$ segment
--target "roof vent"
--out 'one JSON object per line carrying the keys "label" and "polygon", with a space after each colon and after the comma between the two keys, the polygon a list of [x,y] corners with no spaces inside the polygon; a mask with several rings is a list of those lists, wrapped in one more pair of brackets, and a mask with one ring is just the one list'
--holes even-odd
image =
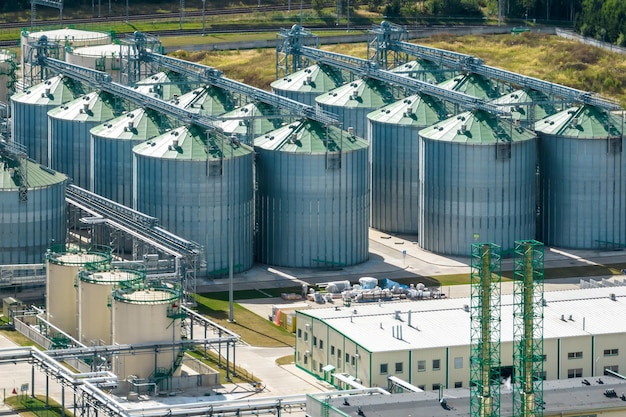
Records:
{"label": "roof vent", "polygon": [[179,144],[178,139],[173,139],[172,143],[169,149],[172,150],[177,150]]}
{"label": "roof vent", "polygon": [[401,320],[400,313],[401,315],[401,311],[399,310],[395,310],[395,319],[397,320]]}
{"label": "roof vent", "polygon": [[564,321],[568,321],[565,319],[565,315],[563,313],[561,316],[561,320]]}
{"label": "roof vent", "polygon": [[309,74],[306,78],[306,84],[311,84],[312,82],[312,76],[310,75]]}
{"label": "roof vent", "polygon": [[347,132],[348,130],[349,135],[354,135],[354,129],[351,125],[349,128],[348,126]]}
{"label": "roof vent", "polygon": [[407,107],[406,110],[406,115],[409,116],[413,114],[413,110],[412,107]]}
{"label": "roof vent", "polygon": [[469,305],[465,304],[464,307],[463,306],[465,312],[470,312],[470,308]]}
{"label": "roof vent", "polygon": [[129,121],[128,124],[128,128],[129,130],[133,130],[134,126],[134,122],[133,121]]}
{"label": "roof vent", "polygon": [[466,133],[467,129],[467,126],[464,122],[460,127],[460,131],[462,134]]}
{"label": "roof vent", "polygon": [[83,103],[83,112],[86,113],[89,111],[89,103]]}
{"label": "roof vent", "polygon": [[610,293],[609,296],[610,300],[615,301],[617,301],[616,296],[616,294],[614,293]]}
{"label": "roof vent", "polygon": [[576,117],[575,117],[573,118],[572,118],[571,122],[571,126],[574,128],[578,127],[579,121],[580,120]]}
{"label": "roof vent", "polygon": [[358,89],[357,91],[356,89],[352,91],[351,98],[355,100],[358,99],[359,95],[358,94]]}

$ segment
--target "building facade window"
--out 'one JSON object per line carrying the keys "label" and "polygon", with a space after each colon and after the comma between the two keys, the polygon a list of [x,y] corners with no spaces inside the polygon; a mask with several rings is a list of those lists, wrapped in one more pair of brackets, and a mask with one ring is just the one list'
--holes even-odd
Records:
{"label": "building facade window", "polygon": [[455,357],[454,360],[454,368],[457,369],[462,369],[463,367],[463,357]]}
{"label": "building facade window", "polygon": [[403,362],[396,362],[395,365],[395,373],[403,373]]}
{"label": "building facade window", "polygon": [[579,352],[568,352],[568,359],[579,359],[583,358],[583,352],[581,351],[577,351]]}
{"label": "building facade window", "polygon": [[432,368],[434,371],[439,370],[440,370],[440,359],[433,359],[432,364]]}
{"label": "building facade window", "polygon": [[308,340],[308,332],[304,332],[304,341],[307,342]]}
{"label": "building facade window", "polygon": [[611,366],[606,366],[604,367],[604,371],[610,370],[611,371],[618,373],[619,367],[618,365],[609,365]]}
{"label": "building facade window", "polygon": [[331,356],[335,354],[335,348],[332,344],[331,346],[330,351]]}
{"label": "building facade window", "polygon": [[454,387],[457,388],[462,388],[463,386],[463,385],[462,381],[458,381],[454,383]]}
{"label": "building facade window", "polygon": [[422,372],[426,371],[426,361],[424,360],[418,360],[417,363],[417,368],[418,372]]}
{"label": "building facade window", "polygon": [[616,348],[612,349],[605,349],[604,352],[604,356],[616,356],[619,354],[619,350]]}
{"label": "building facade window", "polygon": [[323,343],[324,343],[322,339],[320,339],[319,342],[319,348],[322,349],[323,349]]}
{"label": "building facade window", "polygon": [[354,355],[352,356],[351,357],[351,365],[354,366],[355,366],[356,362],[356,359]]}
{"label": "building facade window", "polygon": [[300,338],[302,337],[302,329],[298,328],[300,329],[297,329],[297,337]]}
{"label": "building facade window", "polygon": [[439,390],[441,386],[441,384],[437,383],[436,384],[432,384],[432,390]]}
{"label": "building facade window", "polygon": [[388,364],[386,363],[382,364],[380,364],[380,374],[383,375],[388,374]]}
{"label": "building facade window", "polygon": [[308,356],[306,353],[303,358],[303,362],[306,366],[308,363]]}
{"label": "building facade window", "polygon": [[571,369],[568,369],[568,378],[575,378],[582,377],[582,368],[575,368]]}
{"label": "building facade window", "polygon": [[316,348],[317,344],[317,337],[315,336],[313,336],[313,346],[315,346]]}

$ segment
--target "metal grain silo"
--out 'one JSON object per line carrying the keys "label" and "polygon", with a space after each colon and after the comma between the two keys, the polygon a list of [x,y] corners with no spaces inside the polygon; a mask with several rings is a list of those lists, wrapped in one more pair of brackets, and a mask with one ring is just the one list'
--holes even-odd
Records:
{"label": "metal grain silo", "polygon": [[91,136],[91,166],[92,170],[90,187],[95,193],[129,207],[133,207],[133,178],[131,174],[133,165],[133,155],[132,148],[138,144],[163,133],[170,127],[166,118],[154,111],[139,108],[114,119],[94,127],[90,130]]}
{"label": "metal grain silo", "polygon": [[72,100],[84,93],[81,84],[71,79],[60,75],[51,78],[24,91],[11,96],[10,101],[12,118],[11,135],[13,141],[26,147],[29,156],[45,166],[49,166],[48,155],[48,111]]}
{"label": "metal grain silo", "polygon": [[167,101],[179,96],[182,94],[180,86],[177,84],[181,82],[164,72],[159,72],[143,79],[137,82],[134,86],[136,90],[146,95]]}
{"label": "metal grain silo", "polygon": [[348,130],[352,129],[352,134],[365,138],[367,135],[367,114],[374,110],[394,102],[400,98],[398,94],[394,94],[393,88],[387,84],[380,81],[368,78],[353,81],[316,97],[315,101],[320,108],[333,114],[337,115],[340,122],[344,128]]}
{"label": "metal grain silo", "polygon": [[233,243],[233,263],[236,273],[249,269],[253,262],[253,223],[254,205],[252,168],[254,151],[248,146],[225,136],[214,133],[207,134],[204,130],[192,126],[178,128],[134,147],[135,206],[137,210],[159,218],[161,224],[171,232],[203,245],[207,265],[201,269],[200,274],[222,275],[228,272],[229,234]]}
{"label": "metal grain silo", "polygon": [[85,95],[66,104],[53,109],[48,112],[49,126],[49,159],[50,167],[66,174],[70,177],[75,185],[90,190],[91,182],[90,178],[91,170],[90,158],[91,154],[91,140],[90,129],[116,116],[115,105],[115,98],[107,93],[98,93],[94,92]]}
{"label": "metal grain silo", "polygon": [[368,114],[368,139],[371,149],[372,168],[371,195],[371,227],[390,233],[418,234],[417,208],[419,196],[419,183],[418,178],[420,162],[418,132],[422,129],[448,118],[446,108],[441,101],[430,96],[413,95],[402,100],[374,111]]}
{"label": "metal grain silo", "polygon": [[112,345],[111,299],[113,291],[118,288],[126,288],[141,283],[145,278],[145,271],[125,269],[91,270],[87,269],[79,272],[78,288],[77,292],[78,302],[78,317],[79,321],[78,328],[79,341],[87,346],[100,345]]}
{"label": "metal grain silo", "polygon": [[489,102],[500,107],[504,111],[511,114],[508,117],[515,123],[528,128],[534,128],[534,122],[556,113],[555,103],[543,93],[535,90],[527,89],[520,89],[504,95]]}
{"label": "metal grain silo", "polygon": [[311,106],[315,106],[315,97],[321,94],[329,91],[342,85],[348,81],[342,73],[340,69],[324,64],[316,64],[303,69],[275,81],[271,83],[271,89],[276,94]]}
{"label": "metal grain silo", "polygon": [[258,261],[267,264],[290,267],[310,267],[319,268],[355,265],[368,259],[369,190],[368,157],[368,147],[367,142],[334,126],[324,126],[315,121],[301,120],[268,133],[255,139],[256,158],[258,231],[255,249]]}
{"label": "metal grain silo", "polygon": [[52,242],[64,242],[66,234],[66,214],[65,191],[67,180],[66,176],[48,169],[29,159],[13,145],[0,140],[0,264],[33,264],[42,262],[45,252]]}
{"label": "metal grain silo", "polygon": [[534,127],[539,136],[540,209],[539,237],[546,245],[577,249],[620,248],[626,244],[626,163],[624,140],[624,115],[611,113],[596,107],[586,105],[567,109],[537,122]]}
{"label": "metal grain silo", "polygon": [[77,288],[79,272],[86,268],[96,270],[110,268],[111,258],[110,250],[106,248],[95,248],[91,250],[70,249],[61,245],[52,247],[45,253],[46,261],[46,317],[51,324],[76,339],[79,337],[78,330],[79,321],[78,319]]}
{"label": "metal grain silo", "polygon": [[259,102],[255,103],[250,103],[220,116],[221,121],[220,126],[224,133],[229,136],[234,135],[241,141],[246,144],[251,145],[255,137],[264,134],[281,126],[282,122],[282,117],[278,109],[264,103]]}
{"label": "metal grain silo", "polygon": [[113,294],[112,305],[112,335],[114,344],[161,344],[153,350],[146,350],[138,351],[131,355],[121,355],[112,361],[113,371],[122,380],[133,380],[150,378],[151,382],[158,383],[175,374],[179,367],[183,352],[177,344],[181,339],[181,326],[180,319],[184,316],[180,309],[180,295],[175,291],[165,288],[147,288],[143,289],[116,290]]}
{"label": "metal grain silo", "polygon": [[193,90],[178,97],[172,99],[171,102],[184,109],[197,112],[202,115],[209,116],[217,116],[234,110],[234,99],[231,92],[215,86],[205,86]]}
{"label": "metal grain silo", "polygon": [[470,252],[471,244],[477,241],[492,242],[500,245],[503,251],[513,248],[516,240],[531,239],[535,237],[535,209],[536,135],[532,132],[484,111],[479,110],[474,112],[465,112],[420,131],[420,200],[418,204],[419,232],[418,242],[422,248],[439,254],[467,256]]}

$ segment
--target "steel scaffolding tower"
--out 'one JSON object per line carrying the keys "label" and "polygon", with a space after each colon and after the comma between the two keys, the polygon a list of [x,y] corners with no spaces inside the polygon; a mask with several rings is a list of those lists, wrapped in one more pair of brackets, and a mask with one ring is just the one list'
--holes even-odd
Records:
{"label": "steel scaffolding tower", "polygon": [[514,334],[513,353],[514,366],[513,387],[513,417],[543,417],[543,297],[544,267],[544,252],[543,243],[532,240],[515,241],[515,251],[513,325]]}
{"label": "steel scaffolding tower", "polygon": [[471,246],[471,334],[470,357],[470,417],[498,417],[500,413],[500,324],[501,320],[500,311],[501,262],[500,247],[492,243],[476,243]]}
{"label": "steel scaffolding tower", "polygon": [[[291,29],[282,29],[276,36],[276,79],[286,76],[306,67],[310,65],[309,60],[298,53],[293,53],[299,51],[301,46],[310,46],[315,48],[319,48],[319,40],[318,36],[298,25],[294,25]],[[298,36],[293,36],[293,31],[297,32]]]}
{"label": "steel scaffolding tower", "polygon": [[392,25],[384,20],[380,26],[375,26],[372,30],[368,32],[368,37],[367,56],[369,60],[379,63],[381,69],[391,69],[407,62],[408,60],[408,54],[393,46],[400,42],[404,41],[408,39],[408,31],[403,27]]}

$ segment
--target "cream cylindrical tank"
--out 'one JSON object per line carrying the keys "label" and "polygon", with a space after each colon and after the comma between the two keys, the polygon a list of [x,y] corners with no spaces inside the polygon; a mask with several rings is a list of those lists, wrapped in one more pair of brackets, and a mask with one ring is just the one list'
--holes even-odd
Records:
{"label": "cream cylindrical tank", "polygon": [[[173,345],[180,341],[181,337],[180,317],[182,317],[180,309],[180,295],[176,292],[165,288],[133,290],[135,291],[114,291],[112,305],[113,344],[160,344],[159,349],[142,351],[130,356],[121,355],[113,361],[113,371],[122,379],[135,379],[152,378],[157,383],[160,377],[172,376],[176,373],[181,348]],[[167,348],[166,344],[171,346]]]}
{"label": "cream cylindrical tank", "polygon": [[114,289],[128,287],[145,280],[145,271],[121,269],[102,271],[84,270],[79,273],[78,292],[79,341],[87,346],[112,344],[111,298]]}
{"label": "cream cylindrical tank", "polygon": [[88,265],[91,269],[100,269],[107,268],[111,261],[110,250],[104,248],[91,251],[71,250],[62,246],[58,248],[51,248],[46,254],[46,317],[51,324],[74,338],[78,340],[78,300],[76,286],[79,272]]}

